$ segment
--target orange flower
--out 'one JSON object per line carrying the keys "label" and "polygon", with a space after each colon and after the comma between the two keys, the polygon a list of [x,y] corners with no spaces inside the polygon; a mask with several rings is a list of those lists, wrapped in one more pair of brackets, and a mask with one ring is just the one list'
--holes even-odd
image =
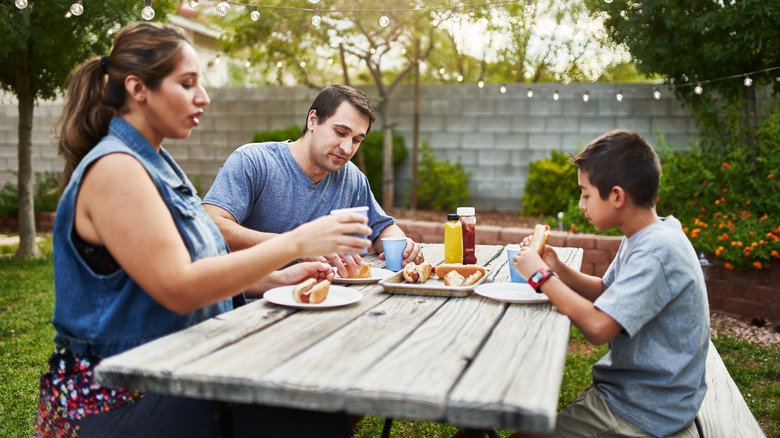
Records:
{"label": "orange flower", "polygon": [[768,216],[769,215],[765,213],[759,220],[760,221],[761,221],[765,220]]}
{"label": "orange flower", "polygon": [[723,188],[722,191],[723,193],[727,193],[728,192],[728,188]]}
{"label": "orange flower", "polygon": [[752,232],[751,230],[749,233],[749,236],[753,236],[754,234],[753,230]]}
{"label": "orange flower", "polygon": [[732,246],[737,246],[737,242],[735,241],[731,241],[731,246],[734,247]]}
{"label": "orange flower", "polygon": [[779,255],[777,250],[773,250],[771,253],[771,257],[772,256],[776,258],[780,258],[780,253]]}
{"label": "orange flower", "polygon": [[756,261],[753,263],[753,267],[754,266],[758,269],[762,269],[762,263],[761,265],[760,261]]}
{"label": "orange flower", "polygon": [[700,207],[700,211],[703,213],[706,212],[706,208],[702,207],[701,209]]}
{"label": "orange flower", "polygon": [[774,178],[775,176],[775,174],[770,174],[766,177],[769,179]]}
{"label": "orange flower", "polygon": [[719,205],[721,201],[720,200],[716,200],[715,203],[715,205]]}
{"label": "orange flower", "polygon": [[750,205],[751,203],[752,202],[748,200],[747,202],[746,200],[746,205]]}
{"label": "orange flower", "polygon": [[722,166],[727,169],[730,168],[730,164],[726,162],[724,162],[723,161]]}
{"label": "orange flower", "polygon": [[727,262],[726,262],[724,266],[727,270],[733,270],[733,265],[731,263]]}

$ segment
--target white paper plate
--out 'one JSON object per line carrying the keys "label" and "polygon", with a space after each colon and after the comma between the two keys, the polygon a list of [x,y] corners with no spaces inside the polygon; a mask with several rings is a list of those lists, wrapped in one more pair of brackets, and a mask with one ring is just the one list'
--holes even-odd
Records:
{"label": "white paper plate", "polygon": [[298,303],[293,300],[292,295],[293,286],[285,286],[279,287],[266,291],[263,297],[268,301],[277,305],[300,308],[326,308],[343,306],[351,304],[360,300],[363,296],[360,291],[341,286],[331,284],[327,298],[323,302],[315,304],[303,303]]}
{"label": "white paper plate", "polygon": [[[371,267],[371,277],[363,278],[350,278],[340,277],[337,273],[333,280],[333,283],[353,284],[360,283],[372,283],[377,282],[389,276],[394,274],[395,272],[387,269]],[[335,273],[335,268],[333,268]]]}
{"label": "white paper plate", "polygon": [[487,283],[479,286],[474,290],[476,294],[498,301],[510,303],[545,303],[549,302],[549,298],[545,294],[541,294],[534,291],[533,288],[526,283]]}

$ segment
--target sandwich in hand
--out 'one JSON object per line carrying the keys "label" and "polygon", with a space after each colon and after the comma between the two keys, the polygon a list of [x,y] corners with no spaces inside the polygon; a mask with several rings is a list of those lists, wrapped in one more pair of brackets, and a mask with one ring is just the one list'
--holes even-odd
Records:
{"label": "sandwich in hand", "polygon": [[366,264],[359,266],[359,271],[356,275],[351,269],[347,268],[348,273],[347,278],[369,278],[372,276],[371,269],[371,263],[366,263]]}
{"label": "sandwich in hand", "polygon": [[317,304],[325,300],[327,297],[331,281],[325,280],[318,282],[313,278],[309,278],[295,286],[292,292],[293,300],[297,303]]}
{"label": "sandwich in hand", "polygon": [[545,246],[548,242],[551,236],[550,229],[549,225],[543,224],[539,224],[535,226],[533,234],[529,243],[529,247],[533,249],[541,256],[543,256],[543,251]]}
{"label": "sandwich in hand", "polygon": [[402,271],[402,275],[407,282],[414,283],[416,282],[423,283],[429,279],[433,271],[433,268],[430,262],[427,260],[417,266],[413,261],[407,264]]}

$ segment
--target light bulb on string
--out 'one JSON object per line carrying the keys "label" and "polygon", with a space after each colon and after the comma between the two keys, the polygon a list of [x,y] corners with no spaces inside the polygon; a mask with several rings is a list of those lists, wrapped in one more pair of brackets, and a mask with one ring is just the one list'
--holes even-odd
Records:
{"label": "light bulb on string", "polygon": [[621,89],[616,95],[616,100],[619,102],[623,102],[624,96],[623,92]]}
{"label": "light bulb on string", "polygon": [[529,87],[527,90],[527,96],[528,98],[532,98],[534,94],[533,89]]}
{"label": "light bulb on string", "polygon": [[78,0],[77,2],[72,4],[69,9],[72,14],[76,16],[79,16],[83,14],[84,10],[83,3],[82,5],[82,0]]}
{"label": "light bulb on string", "polygon": [[379,20],[379,25],[384,28],[385,27],[386,27],[390,24],[390,20],[388,16],[386,14],[384,10],[383,9],[382,15]]}
{"label": "light bulb on string", "polygon": [[256,5],[255,5],[253,10],[250,14],[250,18],[254,21],[258,21],[260,17],[260,14],[258,10],[258,6]]}
{"label": "light bulb on string", "polygon": [[480,80],[477,84],[478,88],[483,88],[484,86],[484,81]]}
{"label": "light bulb on string", "polygon": [[697,95],[701,95],[703,91],[703,89],[701,83],[702,82],[698,82],[695,88],[694,87],[694,91]]}
{"label": "light bulb on string", "polygon": [[15,0],[15,6],[19,9],[25,9],[28,5],[28,1],[26,0]]}
{"label": "light bulb on string", "polygon": [[744,86],[748,87],[752,85],[753,83],[753,81],[748,74],[745,74],[744,85]]}
{"label": "light bulb on string", "polygon": [[312,4],[317,4],[321,1],[319,0],[310,0],[308,1]]}
{"label": "light bulb on string", "polygon": [[195,9],[198,7],[198,0],[189,0],[189,7],[194,10]]}
{"label": "light bulb on string", "polygon": [[558,101],[560,97],[559,91],[557,90],[555,90],[553,94],[553,99],[556,101]]}
{"label": "light bulb on string", "polygon": [[217,12],[220,16],[225,16],[228,12],[230,8],[230,4],[225,0],[221,0],[219,4],[218,4],[216,8]]}
{"label": "light bulb on string", "polygon": [[217,54],[215,60],[214,59],[214,64],[217,65],[221,64],[221,58],[220,54]]}
{"label": "light bulb on string", "polygon": [[500,89],[498,90],[503,94],[505,94],[507,90],[507,87],[505,85],[501,85]]}
{"label": "light bulb on string", "polygon": [[301,61],[299,64],[301,68],[305,68],[306,67],[306,63],[305,61]]}
{"label": "light bulb on string", "polygon": [[142,10],[141,15],[143,19],[148,21],[153,19],[155,15],[155,12],[151,5],[151,0],[146,0],[146,4],[144,8]]}
{"label": "light bulb on string", "polygon": [[533,14],[535,10],[535,6],[533,2],[533,0],[527,0],[525,6],[524,10],[524,14],[527,16],[533,15]]}
{"label": "light bulb on string", "polygon": [[445,74],[446,70],[444,68],[440,68],[439,70],[439,74],[441,75]]}
{"label": "light bulb on string", "polygon": [[67,11],[66,11],[65,15],[64,15],[66,19],[71,17],[72,15],[72,14],[69,10]]}
{"label": "light bulb on string", "polygon": [[653,92],[653,96],[655,100],[660,100],[661,98],[661,93],[659,88],[657,87],[655,87]]}
{"label": "light bulb on string", "polygon": [[318,26],[320,25],[322,20],[320,15],[319,14],[319,9],[317,9],[315,13],[316,14],[312,16],[311,20],[311,24],[314,26]]}
{"label": "light bulb on string", "polygon": [[456,79],[457,79],[458,82],[463,82],[464,78],[463,75],[458,75]]}
{"label": "light bulb on string", "polygon": [[582,99],[584,102],[588,102],[590,98],[589,93],[590,92],[585,92],[582,97]]}
{"label": "light bulb on string", "polygon": [[276,64],[277,69],[278,68],[281,68],[283,65],[284,64],[280,61],[279,60]]}
{"label": "light bulb on string", "polygon": [[331,58],[329,58],[327,62],[329,64],[327,65],[332,65],[334,64],[334,60]]}
{"label": "light bulb on string", "polygon": [[608,3],[609,4],[613,2],[613,0],[603,0],[606,2],[604,3]]}

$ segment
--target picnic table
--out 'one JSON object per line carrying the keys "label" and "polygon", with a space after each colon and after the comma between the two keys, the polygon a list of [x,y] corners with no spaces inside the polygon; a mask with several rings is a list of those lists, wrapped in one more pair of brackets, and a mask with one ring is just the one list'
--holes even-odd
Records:
{"label": "picnic table", "polygon": [[[104,386],[229,402],[262,404],[331,412],[449,423],[470,430],[513,428],[534,433],[547,433],[553,429],[569,337],[570,321],[549,303],[520,304],[498,301],[472,293],[463,298],[387,293],[379,283],[357,283],[345,285],[362,293],[362,299],[347,306],[317,309],[300,309],[273,304],[262,299],[102,361],[96,369],[96,379]],[[483,284],[509,282],[509,268],[504,245],[477,245],[478,262],[489,270]],[[579,270],[583,252],[581,248],[556,248],[562,261]],[[443,262],[443,244],[423,244],[424,256],[435,265]],[[384,267],[384,262],[372,254],[364,258],[376,267]]]}

